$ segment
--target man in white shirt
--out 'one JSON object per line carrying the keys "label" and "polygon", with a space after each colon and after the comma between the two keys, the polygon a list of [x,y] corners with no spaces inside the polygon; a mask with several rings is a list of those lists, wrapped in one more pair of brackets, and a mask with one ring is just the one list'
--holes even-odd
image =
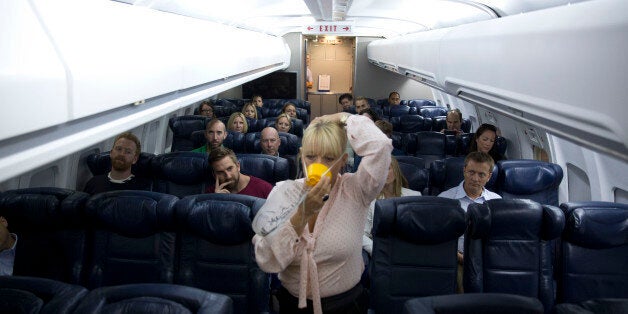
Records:
{"label": "man in white shirt", "polygon": [[0,216],[0,276],[8,275],[12,275],[13,271],[16,243],[17,245],[17,236],[14,234],[9,232],[8,227],[8,222],[4,216]]}

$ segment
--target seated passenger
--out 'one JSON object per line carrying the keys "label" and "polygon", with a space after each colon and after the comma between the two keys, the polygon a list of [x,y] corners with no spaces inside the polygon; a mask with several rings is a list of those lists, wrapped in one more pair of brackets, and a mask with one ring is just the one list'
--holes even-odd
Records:
{"label": "seated passenger", "polygon": [[376,200],[396,197],[409,196],[421,196],[420,192],[408,189],[408,182],[402,173],[397,160],[393,157],[391,157],[391,163],[389,167],[387,178],[384,186],[381,192],[376,199],[371,202],[369,206],[369,210],[363,236],[362,246],[365,251],[369,253],[369,257],[372,253],[372,249],[373,243],[371,231],[373,226],[374,210]]}
{"label": "seated passenger", "polygon": [[368,109],[361,110],[359,114],[361,115],[365,115],[366,116],[374,122],[376,122],[380,120],[379,116],[378,115],[375,111],[370,108],[366,108]]}
{"label": "seated passenger", "polygon": [[[491,178],[494,162],[490,155],[482,152],[472,152],[467,155],[464,161],[463,174],[464,178],[462,182],[457,186],[441,193],[437,196],[460,200],[461,208],[466,212],[469,204],[474,203],[483,203],[488,200],[495,199],[501,199],[501,196],[484,188],[486,184]],[[464,247],[464,235],[458,239],[458,252],[457,256],[459,265],[458,270],[458,292],[462,292],[462,270]]]}
{"label": "seated passenger", "polygon": [[263,105],[263,103],[262,96],[258,95],[253,95],[251,98],[251,104],[252,102],[254,106],[258,107],[262,107]]}
{"label": "seated passenger", "polygon": [[342,108],[342,111],[345,112],[351,113],[355,113],[355,109],[353,106],[353,99],[352,95],[348,93],[345,93],[339,96],[339,102]]}
{"label": "seated passenger", "polygon": [[215,180],[215,184],[206,188],[206,193],[227,193],[248,195],[266,199],[273,187],[270,183],[256,177],[245,175],[240,173],[240,165],[235,154],[231,149],[220,147],[212,150],[209,155],[209,161]]}
{"label": "seated passenger", "polygon": [[361,96],[355,98],[355,107],[356,111],[358,114],[362,112],[362,111],[370,108],[370,106],[367,99],[365,97]]}
{"label": "seated passenger", "polygon": [[228,129],[231,131],[242,133],[246,133],[248,130],[248,124],[246,119],[243,113],[241,112],[236,112],[232,113],[228,121],[227,126],[228,124]]}
{"label": "seated passenger", "polygon": [[493,125],[485,123],[479,127],[475,133],[468,152],[473,152],[478,151],[489,154],[493,158],[494,162],[496,162],[507,159],[499,153],[496,149],[494,144],[497,137],[497,128]]}
{"label": "seated passenger", "polygon": [[275,127],[278,132],[283,132],[288,133],[289,131],[292,127],[292,122],[290,118],[287,114],[283,113],[277,117],[275,124]]}
{"label": "seated passenger", "polygon": [[0,215],[0,276],[8,275],[9,276],[13,274],[13,270],[15,255],[15,250],[17,243],[18,239],[16,234],[9,232],[8,226],[8,222],[6,218]]}
{"label": "seated passenger", "polygon": [[[388,138],[392,138],[393,127],[391,123],[385,120],[378,120],[374,123]],[[358,168],[361,161],[362,157],[354,153],[352,171],[355,172]],[[391,153],[394,156],[404,156],[407,154],[402,150],[398,149],[393,146],[393,149]]]}
{"label": "seated passenger", "polygon": [[298,118],[297,115],[297,110],[295,105],[289,102],[288,102],[284,104],[284,105],[281,112],[286,114],[291,118]]}
{"label": "seated passenger", "polygon": [[204,116],[208,118],[215,118],[214,113],[214,109],[213,104],[210,100],[206,100],[202,102],[201,103],[198,109],[198,115]]}
{"label": "seated passenger", "polygon": [[132,173],[132,165],[138,161],[141,149],[140,141],[135,135],[129,132],[126,132],[116,136],[113,147],[110,152],[111,170],[107,175],[98,175],[91,178],[85,185],[84,192],[91,194],[95,194],[109,191],[120,190],[152,190],[152,180],[140,177],[135,177]]}
{"label": "seated passenger", "polygon": [[260,145],[262,149],[262,153],[268,155],[275,156],[279,157],[279,147],[281,143],[278,132],[275,128],[267,127],[262,130],[261,134]]}
{"label": "seated passenger", "polygon": [[205,137],[207,141],[207,144],[193,150],[191,151],[195,152],[208,153],[212,150],[218,147],[222,147],[223,142],[226,138],[228,133],[227,132],[224,124],[221,120],[214,118],[207,123],[205,133]]}
{"label": "seated passenger", "polygon": [[459,109],[452,109],[447,112],[446,119],[447,128],[439,131],[448,135],[455,135],[457,136],[464,133],[461,128],[462,122],[462,114]]}
{"label": "seated passenger", "polygon": [[246,102],[248,103],[245,103],[242,109],[242,112],[245,117],[248,118],[254,119],[258,119],[258,115],[257,110],[254,104],[250,102]]}
{"label": "seated passenger", "polygon": [[389,106],[393,106],[400,105],[401,101],[400,95],[398,92],[394,91],[389,94],[388,100],[388,104]]}

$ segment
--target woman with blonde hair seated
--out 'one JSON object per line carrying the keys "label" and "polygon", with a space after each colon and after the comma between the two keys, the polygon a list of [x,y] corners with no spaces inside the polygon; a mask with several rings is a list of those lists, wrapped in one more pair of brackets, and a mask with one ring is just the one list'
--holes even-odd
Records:
{"label": "woman with blonde hair seated", "polygon": [[246,103],[245,103],[241,111],[244,115],[245,117],[253,119],[258,119],[258,114],[257,110],[255,106],[252,102],[248,102]]}
{"label": "woman with blonde hair seated", "polygon": [[[293,313],[306,309],[315,313],[366,313],[368,306],[368,297],[360,282],[364,267],[361,240],[370,202],[376,197],[384,185],[391,157],[392,143],[367,117],[342,112],[316,118],[304,132],[300,156],[306,169],[329,169],[313,187],[306,189],[306,197],[297,199],[297,206],[288,218],[270,232],[256,234],[253,239],[256,260],[261,269],[269,273],[278,273],[282,284],[278,297],[281,313]],[[339,174],[348,156],[344,152],[348,140],[355,152],[363,156],[362,164],[356,173]],[[281,184],[277,184],[265,203],[282,205],[286,196],[281,191]],[[302,178],[295,183],[303,183]]]}
{"label": "woman with blonde hair seated", "polygon": [[288,133],[289,131],[292,127],[292,122],[291,118],[287,114],[283,113],[277,117],[275,124],[275,128],[276,128],[278,132],[283,132]]}
{"label": "woman with blonde hair seated", "polygon": [[229,119],[227,125],[228,130],[236,132],[245,133],[248,131],[248,124],[246,119],[243,113],[241,112],[235,112],[231,114]]}
{"label": "woman with blonde hair seated", "polygon": [[388,173],[385,184],[381,192],[376,199],[371,202],[369,206],[369,211],[364,229],[363,244],[363,248],[370,256],[372,253],[372,248],[373,244],[371,231],[373,226],[374,212],[375,202],[380,199],[384,199],[396,197],[409,196],[420,196],[421,192],[409,189],[407,180],[401,171],[399,164],[395,157],[391,157],[391,162],[388,171]]}

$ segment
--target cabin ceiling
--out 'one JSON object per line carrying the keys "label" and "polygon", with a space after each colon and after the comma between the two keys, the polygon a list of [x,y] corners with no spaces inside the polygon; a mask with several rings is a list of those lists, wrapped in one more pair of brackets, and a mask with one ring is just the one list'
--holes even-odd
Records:
{"label": "cabin ceiling", "polygon": [[236,27],[278,36],[293,32],[304,32],[308,26],[331,22],[350,26],[351,33],[343,35],[356,36],[373,36],[389,38],[411,33],[453,26],[512,15],[579,2],[588,0],[238,0],[218,1],[196,0],[112,0],[119,2],[201,19],[209,20]]}

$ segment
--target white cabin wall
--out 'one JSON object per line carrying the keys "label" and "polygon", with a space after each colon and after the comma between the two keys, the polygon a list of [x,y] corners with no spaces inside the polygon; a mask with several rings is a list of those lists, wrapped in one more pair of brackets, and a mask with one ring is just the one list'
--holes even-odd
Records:
{"label": "white cabin wall", "polygon": [[297,72],[297,90],[296,94],[298,99],[306,99],[305,66],[305,51],[304,53],[305,45],[303,35],[300,33],[293,32],[293,33],[284,34],[283,38],[289,48],[291,52],[290,60],[290,64],[285,71],[290,72]]}
{"label": "white cabin wall", "polygon": [[353,94],[355,96],[362,96],[375,99],[388,98],[389,93],[393,91],[399,92],[402,99],[433,99],[433,95],[430,88],[416,81],[395,74],[384,70],[369,63],[367,55],[367,47],[370,42],[381,38],[369,37],[356,37],[355,68],[355,79]]}

